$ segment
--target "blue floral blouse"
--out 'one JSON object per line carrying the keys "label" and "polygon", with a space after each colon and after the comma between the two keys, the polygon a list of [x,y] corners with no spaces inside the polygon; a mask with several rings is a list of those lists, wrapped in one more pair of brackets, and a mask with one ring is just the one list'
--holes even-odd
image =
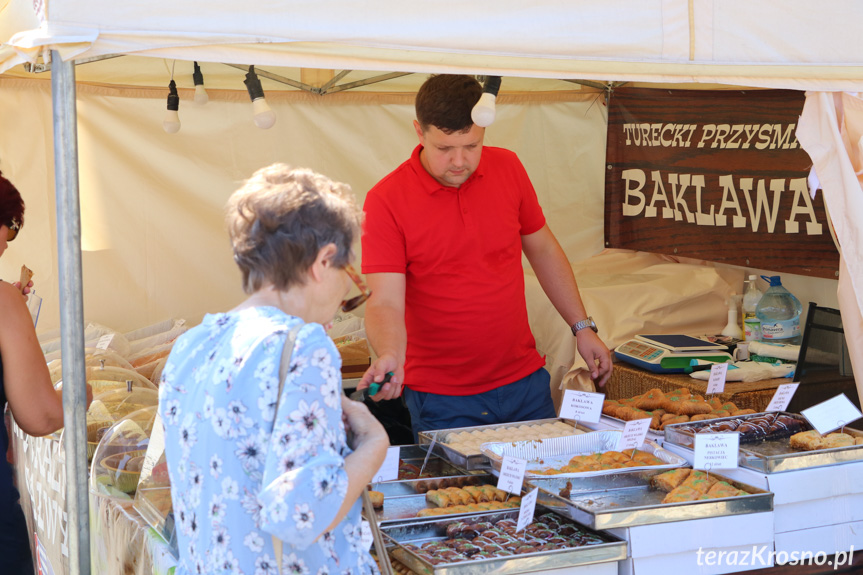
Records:
{"label": "blue floral blouse", "polygon": [[[320,324],[307,324],[272,307],[259,307],[205,317],[202,323],[181,336],[175,344],[163,371],[159,396],[159,411],[164,423],[166,451],[180,557],[177,574],[217,574],[279,575],[271,535],[283,541],[282,574],[298,575],[355,574],[377,573],[376,564],[362,544],[359,500],[335,530],[324,532],[334,519],[346,495],[348,480],[343,459],[349,453],[341,409],[341,357]],[[288,332],[299,324],[299,329],[281,398],[277,404],[280,360]]]}

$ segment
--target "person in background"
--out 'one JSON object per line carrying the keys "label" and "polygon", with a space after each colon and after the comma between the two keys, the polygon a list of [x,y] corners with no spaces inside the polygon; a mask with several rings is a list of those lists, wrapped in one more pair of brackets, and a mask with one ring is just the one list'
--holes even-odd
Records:
{"label": "person in background", "polygon": [[[47,435],[63,427],[63,412],[61,395],[54,389],[23,292],[29,293],[32,281],[22,290],[19,282],[11,283],[0,281],[0,414],[8,406],[17,426],[26,433],[33,436]],[[3,573],[13,575],[32,575],[34,571],[30,547],[30,541],[23,512],[18,502],[19,494],[13,483],[13,470],[6,457],[10,439],[6,425],[0,425],[0,452],[4,455],[0,460],[0,559]],[[23,227],[25,206],[20,194],[13,184],[0,173],[0,257],[4,254],[10,242],[14,240]],[[88,385],[88,405],[92,396]]]}
{"label": "person in background", "polygon": [[570,264],[547,224],[528,176],[514,152],[483,145],[484,129],[472,123],[471,111],[483,92],[479,83],[469,75],[430,76],[417,93],[414,127],[420,142],[410,158],[369,191],[364,206],[366,218],[362,243],[363,269],[375,298],[368,303],[364,319],[368,338],[378,357],[357,386],[362,389],[392,373],[392,378],[372,399],[392,399],[404,392],[414,431],[489,424],[556,417],[543,357],[538,354],[528,323],[521,256],[523,251],[549,299],[572,330],[595,383],[602,387],[610,376],[612,365],[610,352],[596,334],[596,327],[584,308]]}
{"label": "person in background", "polygon": [[[248,299],[229,312],[209,315],[177,340],[162,372],[159,407],[165,430],[166,453],[179,548],[177,575],[204,573],[288,573],[376,573],[377,567],[361,540],[360,496],[383,462],[389,444],[386,432],[363,404],[347,400],[342,391],[340,354],[324,330],[339,310],[350,311],[365,298],[342,301],[351,288],[355,274],[350,267],[353,240],[358,236],[361,214],[349,193],[349,188],[312,171],[275,164],[257,171],[228,201],[226,217],[234,255]],[[284,543],[280,564],[275,539]],[[280,395],[280,366],[286,375]],[[295,339],[282,356],[293,332]]]}

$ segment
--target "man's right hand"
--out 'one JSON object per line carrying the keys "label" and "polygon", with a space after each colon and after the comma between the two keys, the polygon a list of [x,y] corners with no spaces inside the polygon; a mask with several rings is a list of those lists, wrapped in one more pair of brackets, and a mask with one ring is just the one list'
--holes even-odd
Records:
{"label": "man's right hand", "polygon": [[372,383],[382,383],[387,373],[392,372],[393,374],[389,382],[383,384],[377,394],[368,397],[375,401],[395,399],[401,395],[403,386],[404,368],[399,365],[395,356],[388,354],[378,357],[375,361],[365,373],[358,384],[357,389],[360,390],[369,388]]}

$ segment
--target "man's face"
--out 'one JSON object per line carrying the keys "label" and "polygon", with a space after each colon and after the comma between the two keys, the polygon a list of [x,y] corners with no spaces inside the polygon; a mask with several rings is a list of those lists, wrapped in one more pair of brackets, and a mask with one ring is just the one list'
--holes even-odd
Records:
{"label": "man's face", "polygon": [[424,132],[418,122],[414,120],[414,124],[420,143],[424,148],[420,157],[422,165],[429,174],[442,185],[452,187],[458,187],[463,184],[476,169],[480,161],[482,151],[484,134],[485,129],[473,124],[468,132],[455,132],[448,134],[433,126],[429,126]]}

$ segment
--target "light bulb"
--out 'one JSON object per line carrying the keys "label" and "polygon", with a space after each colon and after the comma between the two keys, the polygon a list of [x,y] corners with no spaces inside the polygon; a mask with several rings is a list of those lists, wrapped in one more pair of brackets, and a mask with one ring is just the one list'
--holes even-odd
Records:
{"label": "light bulb", "polygon": [[193,81],[195,88],[194,102],[198,105],[205,105],[208,101],[208,95],[204,87],[204,78],[200,67],[197,62],[193,62]]}
{"label": "light bulb", "polygon": [[479,126],[484,128],[489,126],[494,122],[496,110],[495,109],[495,101],[501,85],[501,76],[488,76],[486,79],[482,89],[482,95],[472,109],[471,113],[471,117],[474,123]]}
{"label": "light bulb", "polygon": [[477,103],[473,108],[471,112],[471,117],[474,123],[482,128],[490,126],[494,121],[496,112],[495,107],[495,103],[496,97],[494,93],[484,92]]}
{"label": "light bulb", "polygon": [[272,127],[276,120],[276,116],[267,103],[264,97],[253,99],[252,106],[255,125],[261,129],[268,129]]}
{"label": "light bulb", "polygon": [[195,89],[194,102],[198,105],[203,105],[208,103],[209,98],[206,90],[203,84],[195,85]]}
{"label": "light bulb", "polygon": [[173,134],[178,132],[181,126],[178,111],[174,110],[168,110],[163,121],[163,128],[166,133]]}

